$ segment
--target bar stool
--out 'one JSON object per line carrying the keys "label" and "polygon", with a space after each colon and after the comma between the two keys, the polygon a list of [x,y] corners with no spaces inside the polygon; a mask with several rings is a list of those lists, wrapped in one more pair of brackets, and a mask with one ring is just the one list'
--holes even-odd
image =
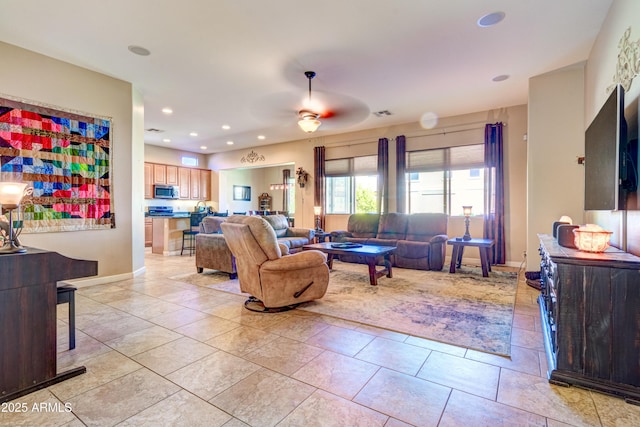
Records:
{"label": "bar stool", "polygon": [[189,252],[189,256],[193,255],[195,251],[195,237],[199,232],[199,227],[202,220],[208,214],[204,213],[193,213],[190,217],[190,229],[183,230],[182,241],[181,256],[186,248]]}
{"label": "bar stool", "polygon": [[75,349],[75,292],[78,288],[71,286],[61,286],[57,288],[57,304],[69,303],[69,316],[68,320],[69,330],[69,350]]}

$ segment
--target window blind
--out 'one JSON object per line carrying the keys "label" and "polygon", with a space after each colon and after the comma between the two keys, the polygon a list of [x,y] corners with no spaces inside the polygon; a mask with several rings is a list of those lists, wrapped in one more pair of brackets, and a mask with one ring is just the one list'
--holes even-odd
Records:
{"label": "window blind", "polygon": [[458,169],[465,169],[480,168],[484,167],[484,144],[475,144],[473,145],[461,146],[427,150],[413,151],[407,153],[406,168],[407,172],[425,172]]}

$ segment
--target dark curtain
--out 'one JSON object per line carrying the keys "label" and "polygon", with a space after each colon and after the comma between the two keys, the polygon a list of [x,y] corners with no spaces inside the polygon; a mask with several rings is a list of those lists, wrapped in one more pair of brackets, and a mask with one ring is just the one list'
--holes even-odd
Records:
{"label": "dark curtain", "polygon": [[396,212],[402,213],[406,213],[407,198],[406,177],[406,139],[404,135],[396,136],[396,164],[397,162],[396,171]]}
{"label": "dark curtain", "polygon": [[[320,228],[324,230],[325,228],[325,212],[326,208],[325,203],[325,179],[326,175],[325,170],[325,149],[324,145],[319,147],[314,147],[314,206],[320,206],[322,209],[320,217]],[[314,225],[315,223],[315,217],[314,219]]]}
{"label": "dark curtain", "polygon": [[380,138],[378,142],[378,148],[377,167],[378,179],[377,208],[377,212],[382,213],[388,213],[388,201],[389,203],[388,191],[388,138]]}
{"label": "dark curtain", "polygon": [[283,171],[283,175],[282,182],[284,186],[283,195],[283,211],[287,212],[287,215],[289,212],[289,196],[290,192],[289,185],[290,176],[291,172],[290,169],[284,169]]}
{"label": "dark curtain", "polygon": [[503,123],[486,124],[485,131],[484,155],[485,159],[485,204],[484,227],[484,238],[489,239],[493,239],[495,243],[493,248],[491,264],[504,264],[506,260],[505,221],[504,178],[503,137]]}

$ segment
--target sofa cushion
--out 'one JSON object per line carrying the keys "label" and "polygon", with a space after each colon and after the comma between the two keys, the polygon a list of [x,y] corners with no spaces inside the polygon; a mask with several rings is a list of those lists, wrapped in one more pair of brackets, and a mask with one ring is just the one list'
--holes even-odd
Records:
{"label": "sofa cushion", "polygon": [[281,237],[286,236],[289,226],[287,218],[283,215],[269,215],[262,217],[271,225],[275,232],[277,237]]}
{"label": "sofa cushion", "polygon": [[378,239],[397,240],[405,239],[409,215],[402,213],[389,213],[380,216],[380,218],[376,236]]}
{"label": "sofa cushion", "polygon": [[420,258],[428,258],[430,251],[430,244],[427,242],[402,240],[397,242],[397,249],[395,253],[398,257],[405,258],[413,259]]}
{"label": "sofa cushion", "polygon": [[226,217],[206,216],[202,221],[200,225],[200,232],[208,234],[213,233],[221,233],[220,224],[226,220]]}
{"label": "sofa cushion", "polygon": [[447,231],[447,217],[445,214],[435,213],[417,213],[408,215],[408,220],[405,240],[416,241],[429,242],[432,237],[439,235],[446,235]]}
{"label": "sofa cushion", "polygon": [[351,237],[358,238],[372,238],[377,236],[378,224],[380,218],[380,214],[351,214],[348,220],[347,230],[351,233]]}

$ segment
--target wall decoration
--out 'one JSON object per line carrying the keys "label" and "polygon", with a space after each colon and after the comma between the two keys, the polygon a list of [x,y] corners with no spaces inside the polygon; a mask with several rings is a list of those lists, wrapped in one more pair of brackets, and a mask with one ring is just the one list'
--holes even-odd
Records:
{"label": "wall decoration", "polygon": [[265,156],[263,155],[259,155],[252,150],[247,156],[243,156],[241,159],[241,163],[254,163],[260,161],[265,161]]}
{"label": "wall decoration", "polygon": [[233,188],[233,200],[244,201],[251,201],[251,187],[249,186],[240,186],[234,185]]}
{"label": "wall decoration", "polygon": [[309,178],[309,173],[306,171],[301,167],[299,167],[296,172],[297,177],[297,181],[300,187],[300,188],[304,188]]}
{"label": "wall decoration", "polygon": [[636,41],[631,41],[631,26],[625,32],[618,45],[619,51],[616,67],[616,71],[613,77],[613,83],[606,89],[606,93],[610,93],[617,84],[621,84],[625,91],[629,91],[633,80],[640,72],[640,38]]}
{"label": "wall decoration", "polygon": [[28,183],[33,187],[33,195],[23,201],[24,233],[109,229],[115,227],[111,180],[112,162],[112,120],[107,117],[98,117],[3,95],[0,98],[0,181],[18,181]]}

